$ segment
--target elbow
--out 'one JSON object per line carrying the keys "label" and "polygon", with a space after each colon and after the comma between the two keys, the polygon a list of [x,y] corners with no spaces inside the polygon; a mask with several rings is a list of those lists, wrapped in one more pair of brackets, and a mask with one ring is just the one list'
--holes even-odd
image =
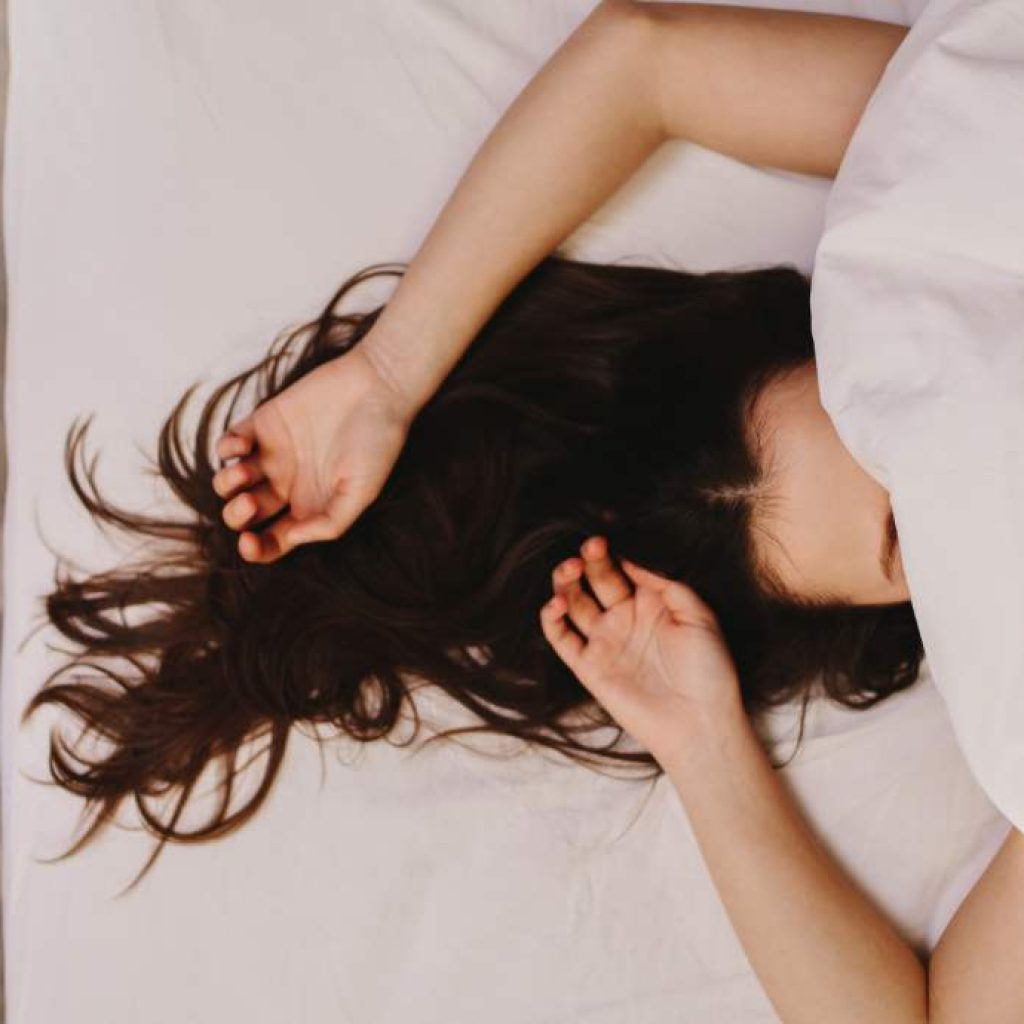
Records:
{"label": "elbow", "polygon": [[636,46],[650,46],[650,37],[653,33],[654,19],[650,10],[651,5],[637,0],[600,0],[593,12],[592,17],[596,23],[600,23],[604,30],[615,33],[617,37],[631,40]]}
{"label": "elbow", "polygon": [[601,0],[578,31],[581,35],[589,33],[591,44],[602,54],[607,67],[621,72],[634,97],[638,118],[657,135],[666,138],[665,123],[661,108],[659,82],[659,66],[663,34],[656,9],[662,4],[639,2],[635,0]]}

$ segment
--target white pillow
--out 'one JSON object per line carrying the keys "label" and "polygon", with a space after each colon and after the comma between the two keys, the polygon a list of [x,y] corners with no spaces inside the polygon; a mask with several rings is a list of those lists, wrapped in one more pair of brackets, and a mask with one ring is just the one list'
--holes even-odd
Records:
{"label": "white pillow", "polygon": [[1024,4],[1019,0],[931,0],[891,60],[851,140],[827,202],[825,226],[813,267],[811,305],[821,400],[849,452],[890,492],[907,578],[931,670],[969,765],[993,802],[1018,828],[1024,829]]}

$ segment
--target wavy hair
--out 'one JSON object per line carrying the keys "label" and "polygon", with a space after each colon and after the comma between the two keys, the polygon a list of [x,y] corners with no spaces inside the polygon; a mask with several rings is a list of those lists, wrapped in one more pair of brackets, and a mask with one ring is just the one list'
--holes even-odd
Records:
{"label": "wavy hair", "polygon": [[[782,593],[754,556],[751,518],[769,496],[747,427],[754,400],[767,380],[812,358],[808,278],[791,266],[699,273],[656,268],[586,264],[553,255],[537,266],[501,305],[410,429],[406,445],[379,497],[340,539],[301,546],[270,565],[244,562],[211,482],[219,466],[211,450],[249,387],[256,405],[362,340],[384,307],[343,314],[339,306],[365,280],[402,274],[402,265],[372,265],[344,282],[317,319],[278,336],[264,359],[214,389],[190,433],[184,421],[198,384],[186,390],[160,429],[154,464],[180,506],[180,516],[156,516],[123,509],[100,494],[84,447],[89,420],[75,422],[67,434],[65,464],[74,492],[93,518],[152,545],[146,554],[109,571],[77,575],[59,558],[53,588],[44,600],[47,619],[74,649],[31,699],[23,718],[50,704],[72,713],[83,725],[75,744],[51,729],[49,768],[55,783],[84,798],[88,829],[58,860],[82,848],[130,797],[158,844],[130,888],[146,874],[167,841],[196,842],[227,835],[257,812],[279,771],[292,725],[324,723],[361,742],[389,738],[408,703],[419,731],[412,681],[431,683],[472,713],[479,724],[441,731],[433,740],[468,732],[497,732],[549,747],[593,768],[614,763],[661,769],[649,752],[619,749],[623,732],[550,649],[539,628],[538,609],[550,594],[550,570],[594,532],[607,536],[614,554],[690,584],[716,612],[739,673],[748,713],[820,691],[845,705],[865,708],[914,683],[924,651],[910,605],[848,606],[795,600]],[[185,829],[181,815],[206,768],[220,766],[219,799],[202,824]],[[243,746],[266,738],[259,784],[240,806],[231,807]],[[613,727],[612,743],[587,744],[587,734]],[[88,735],[103,741],[102,753],[84,749]],[[156,806],[171,793],[166,814]]]}

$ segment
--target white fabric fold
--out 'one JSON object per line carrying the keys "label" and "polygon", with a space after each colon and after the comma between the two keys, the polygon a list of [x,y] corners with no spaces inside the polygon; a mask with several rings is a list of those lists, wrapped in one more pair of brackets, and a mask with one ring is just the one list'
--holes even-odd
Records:
{"label": "white fabric fold", "polygon": [[972,769],[992,800],[1020,829],[1024,826],[1024,133],[1024,7],[1017,0],[933,0],[920,15],[888,66],[854,133],[826,204],[824,232],[814,255],[812,313],[821,400],[852,455],[890,491],[910,591],[936,685],[949,708],[955,732]]}

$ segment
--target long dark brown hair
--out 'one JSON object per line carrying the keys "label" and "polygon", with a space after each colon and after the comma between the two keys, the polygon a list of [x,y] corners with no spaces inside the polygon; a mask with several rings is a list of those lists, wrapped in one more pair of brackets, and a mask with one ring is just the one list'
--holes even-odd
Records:
{"label": "long dark brown hair", "polygon": [[[410,679],[429,681],[471,712],[480,724],[442,731],[431,740],[466,732],[499,732],[549,747],[593,768],[616,763],[662,770],[647,751],[619,749],[623,733],[554,654],[539,630],[538,609],[550,594],[550,571],[594,532],[607,536],[614,554],[690,584],[716,612],[737,666],[749,713],[820,690],[849,707],[867,707],[915,682],[923,650],[911,605],[847,606],[791,600],[780,592],[752,554],[751,517],[765,493],[761,467],[744,430],[758,391],[773,376],[813,359],[808,278],[791,266],[709,273],[585,264],[552,255],[509,295],[411,428],[405,448],[379,497],[340,539],[298,547],[274,564],[245,563],[210,480],[219,467],[212,444],[234,418],[244,392],[257,404],[361,341],[384,307],[342,314],[340,304],[362,281],[401,273],[400,265],[370,267],[344,282],[317,320],[281,335],[260,362],[215,388],[190,433],[184,424],[196,384],[183,395],[160,430],[154,466],[180,503],[180,516],[153,516],[123,509],[100,495],[85,447],[88,419],[69,430],[64,458],[72,486],[91,516],[151,545],[146,555],[109,571],[75,575],[59,557],[47,618],[74,648],[26,707],[25,718],[47,703],[70,710],[83,724],[75,745],[51,730],[50,771],[57,784],[83,797],[88,829],[61,857],[78,851],[130,797],[158,843],[132,886],[144,876],[167,841],[193,842],[224,836],[252,816],[269,793],[296,723],[329,724],[361,742],[389,738],[407,704],[420,730]],[[222,770],[220,798],[203,825],[186,830],[180,819],[202,773],[214,764]],[[260,784],[238,808],[230,806],[244,744],[265,738]],[[612,728],[616,739],[596,747],[584,738],[595,729]],[[84,750],[87,735],[104,741],[102,754]],[[169,793],[174,798],[163,816],[155,806]]]}

